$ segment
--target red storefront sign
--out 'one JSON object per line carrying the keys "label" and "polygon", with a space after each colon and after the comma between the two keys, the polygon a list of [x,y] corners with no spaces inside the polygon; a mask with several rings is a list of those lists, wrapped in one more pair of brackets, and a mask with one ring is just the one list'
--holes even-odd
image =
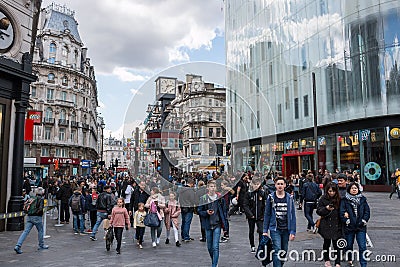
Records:
{"label": "red storefront sign", "polygon": [[79,165],[80,163],[80,162],[79,158],[65,158],[47,157],[41,157],[40,160],[40,164],[44,165],[55,164],[57,160],[58,162],[58,164],[61,165],[69,164],[74,165]]}
{"label": "red storefront sign", "polygon": [[33,141],[33,133],[34,125],[34,121],[30,119],[25,119],[25,128],[24,137],[24,141]]}
{"label": "red storefront sign", "polygon": [[39,111],[31,110],[27,112],[27,118],[33,120],[33,123],[36,125],[41,124],[42,120],[42,111]]}

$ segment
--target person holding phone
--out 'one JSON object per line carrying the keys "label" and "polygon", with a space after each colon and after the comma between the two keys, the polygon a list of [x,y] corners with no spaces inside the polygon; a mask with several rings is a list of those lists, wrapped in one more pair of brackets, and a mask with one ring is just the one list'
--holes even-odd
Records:
{"label": "person holding phone", "polygon": [[220,194],[216,193],[216,184],[214,180],[210,180],[207,185],[208,193],[202,196],[199,203],[198,209],[198,213],[203,219],[204,227],[206,231],[206,239],[208,251],[212,261],[212,267],[216,267],[218,265],[219,253],[219,244],[221,233],[222,228],[226,229],[227,221],[224,208],[225,206],[225,201]]}
{"label": "person holding phone", "polygon": [[336,267],[340,267],[340,257],[341,253],[337,243],[340,238],[342,238],[342,226],[339,214],[340,200],[340,196],[339,189],[337,184],[333,182],[329,182],[325,187],[325,194],[319,199],[317,207],[317,214],[321,216],[320,225],[318,229],[318,233],[322,236],[324,240],[323,245],[323,255],[325,263],[325,267],[331,267],[329,255],[334,255],[330,251],[331,242],[335,251],[334,263]]}

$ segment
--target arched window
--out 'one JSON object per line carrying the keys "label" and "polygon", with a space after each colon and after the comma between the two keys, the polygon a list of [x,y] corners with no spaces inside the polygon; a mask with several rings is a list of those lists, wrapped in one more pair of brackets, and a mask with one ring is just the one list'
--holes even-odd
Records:
{"label": "arched window", "polygon": [[66,110],[64,109],[63,108],[60,112],[60,119],[62,120],[66,120]]}
{"label": "arched window", "polygon": [[76,122],[76,115],[74,111],[73,111],[70,116],[71,121],[72,121]]}
{"label": "arched window", "polygon": [[50,43],[49,52],[52,53],[56,53],[57,48],[55,43]]}
{"label": "arched window", "polygon": [[74,79],[73,83],[73,87],[76,88],[78,88],[78,80],[76,79]]}
{"label": "arched window", "polygon": [[46,110],[45,116],[47,117],[45,118],[51,119],[49,118],[53,118],[53,112],[52,108],[48,107]]}
{"label": "arched window", "polygon": [[68,85],[68,77],[66,76],[64,76],[62,80],[62,85]]}
{"label": "arched window", "polygon": [[54,82],[55,78],[55,75],[53,73],[49,73],[48,76],[48,81],[50,82]]}

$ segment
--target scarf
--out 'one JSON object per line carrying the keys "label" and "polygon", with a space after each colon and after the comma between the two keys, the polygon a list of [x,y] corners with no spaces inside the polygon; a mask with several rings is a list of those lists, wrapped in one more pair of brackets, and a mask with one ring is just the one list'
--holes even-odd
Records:
{"label": "scarf", "polygon": [[360,205],[360,201],[362,196],[362,194],[360,193],[356,195],[352,195],[346,192],[346,194],[345,196],[347,200],[349,200],[351,205],[352,205],[354,213],[355,213],[356,219],[358,216],[358,206]]}

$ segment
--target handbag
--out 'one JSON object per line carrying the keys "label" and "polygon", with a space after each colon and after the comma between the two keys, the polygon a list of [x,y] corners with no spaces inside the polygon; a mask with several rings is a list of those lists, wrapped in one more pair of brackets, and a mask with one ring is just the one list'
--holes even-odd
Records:
{"label": "handbag", "polygon": [[144,225],[150,227],[156,227],[156,228],[160,226],[160,222],[161,222],[158,217],[157,213],[148,213],[145,218],[144,221]]}
{"label": "handbag", "polygon": [[255,256],[259,261],[261,261],[263,266],[265,266],[272,262],[272,255],[271,251],[273,250],[273,246],[271,238],[267,236],[262,235],[261,239],[258,246]]}

